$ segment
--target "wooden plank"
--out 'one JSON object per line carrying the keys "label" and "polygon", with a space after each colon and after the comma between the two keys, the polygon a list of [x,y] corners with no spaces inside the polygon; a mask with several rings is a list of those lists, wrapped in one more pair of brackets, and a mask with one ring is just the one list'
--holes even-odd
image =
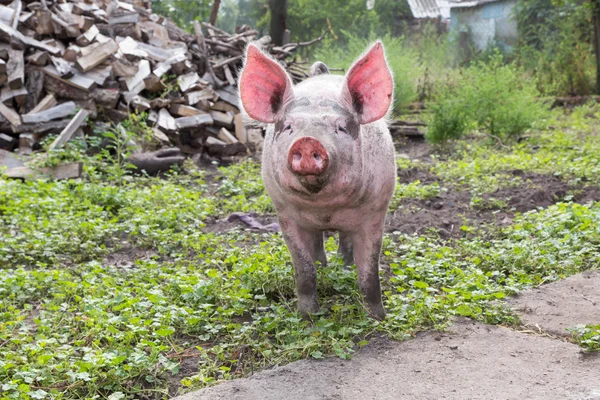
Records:
{"label": "wooden plank", "polygon": [[50,108],[55,106],[57,104],[57,100],[53,94],[48,94],[27,114],[35,114],[46,110]]}
{"label": "wooden plank", "polygon": [[76,110],[76,106],[74,102],[70,101],[53,107],[46,110],[35,113],[29,113],[22,116],[23,123],[30,123],[32,124],[50,121],[67,117],[74,113]]}
{"label": "wooden plank", "polygon": [[12,4],[13,7],[15,11],[11,23],[11,27],[16,30],[18,26],[19,20],[22,10],[22,1],[20,0],[15,0]]}
{"label": "wooden plank", "polygon": [[118,51],[119,47],[114,41],[110,41],[100,46],[92,53],[88,55],[78,59],[75,63],[77,69],[82,72],[86,72],[96,67],[108,59],[113,54]]}
{"label": "wooden plank", "polygon": [[86,109],[81,109],[73,118],[65,128],[55,140],[48,148],[48,150],[52,150],[58,147],[60,147],[65,143],[69,141],[85,121],[89,113]]}
{"label": "wooden plank", "polygon": [[220,99],[221,99],[239,108],[238,101],[238,95],[235,88],[232,87],[234,86],[229,86],[219,90],[216,90],[216,92]]}
{"label": "wooden plank", "polygon": [[17,167],[8,169],[4,173],[8,178],[19,179],[35,179],[45,177],[53,178],[57,180],[64,179],[73,179],[81,177],[83,169],[83,162],[76,162],[74,163],[62,164],[52,168],[44,168],[34,169],[27,167]]}
{"label": "wooden plank", "polygon": [[8,54],[9,59],[6,66],[8,78],[8,84],[11,89],[18,89],[23,86],[24,82],[24,59],[22,50],[9,49]]}
{"label": "wooden plank", "polygon": [[32,68],[27,72],[26,88],[28,93],[23,104],[20,108],[20,112],[24,114],[32,110],[39,102],[41,98],[44,88],[46,81],[46,76],[42,70],[36,68]]}
{"label": "wooden plank", "polygon": [[236,82],[230,69],[228,65],[224,65],[223,68],[225,75],[227,80],[230,85],[235,85],[236,83]]}
{"label": "wooden plank", "polygon": [[61,120],[53,121],[37,124],[22,124],[17,127],[13,127],[13,133],[23,133],[32,132],[40,134],[51,133],[59,133],[69,124],[70,120],[68,119]]}
{"label": "wooden plank", "polygon": [[197,115],[188,117],[184,117],[175,119],[176,128],[182,130],[187,129],[191,129],[206,125],[213,125],[213,118],[208,114],[199,114]]}
{"label": "wooden plank", "polygon": [[78,73],[75,73],[73,77],[66,79],[61,78],[53,65],[48,65],[43,68],[43,70],[46,74],[66,84],[85,91],[88,91],[95,86],[95,81],[85,76]]}
{"label": "wooden plank", "polygon": [[231,112],[235,114],[237,114],[240,112],[238,108],[225,101],[216,101],[211,108],[214,110],[224,112]]}
{"label": "wooden plank", "polygon": [[144,79],[152,73],[149,60],[141,60],[138,65],[138,69],[136,74],[132,77],[126,78],[125,82],[127,87],[130,91],[141,83],[143,83]]}
{"label": "wooden plank", "polygon": [[10,122],[10,123],[13,127],[17,127],[22,124],[21,118],[20,117],[18,113],[13,110],[13,109],[6,106],[1,102],[0,103],[0,114]]}

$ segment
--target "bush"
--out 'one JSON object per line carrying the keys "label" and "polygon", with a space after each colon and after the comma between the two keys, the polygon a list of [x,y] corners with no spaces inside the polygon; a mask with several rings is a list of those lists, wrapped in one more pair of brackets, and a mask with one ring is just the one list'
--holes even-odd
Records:
{"label": "bush", "polygon": [[429,142],[440,145],[451,139],[458,139],[471,129],[478,129],[501,139],[510,139],[518,137],[535,122],[543,118],[547,113],[547,106],[537,100],[539,94],[534,84],[524,77],[523,71],[513,63],[504,65],[501,54],[497,53],[487,62],[479,61],[462,70],[455,82],[447,82],[439,87],[434,98],[427,107],[431,110],[429,125],[426,137]]}

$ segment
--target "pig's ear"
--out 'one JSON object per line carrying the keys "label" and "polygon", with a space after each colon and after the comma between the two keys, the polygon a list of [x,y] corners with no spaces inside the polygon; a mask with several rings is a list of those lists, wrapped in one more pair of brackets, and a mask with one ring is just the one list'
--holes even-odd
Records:
{"label": "pig's ear", "polygon": [[261,52],[256,46],[251,44],[247,49],[246,59],[239,83],[239,90],[241,101],[246,112],[250,117],[256,120],[267,123],[274,123],[277,115],[288,102],[292,100],[293,95],[292,82],[285,70],[276,62]]}
{"label": "pig's ear", "polygon": [[393,95],[393,79],[385,58],[384,49],[382,43],[377,41],[369,50],[366,54],[353,64],[347,74],[342,94],[343,100],[350,107],[358,114],[360,123],[365,124],[378,120],[385,116],[389,109]]}

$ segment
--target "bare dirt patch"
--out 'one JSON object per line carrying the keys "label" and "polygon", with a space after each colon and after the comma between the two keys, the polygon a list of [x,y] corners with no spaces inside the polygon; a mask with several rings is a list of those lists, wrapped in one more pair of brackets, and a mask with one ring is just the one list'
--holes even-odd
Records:
{"label": "bare dirt patch", "polygon": [[274,399],[305,400],[423,399],[552,399],[600,399],[600,381],[597,374],[600,369],[600,357],[583,357],[576,345],[560,340],[524,334],[503,328],[461,319],[445,333],[428,332],[413,340],[397,343],[385,338],[375,339],[350,361],[329,358],[322,361],[306,360],[261,372],[249,378],[234,380],[177,398],[181,400],[225,399],[264,400]]}
{"label": "bare dirt patch", "polygon": [[[469,191],[458,187],[451,188],[437,197],[425,200],[413,199],[404,199],[398,208],[389,214],[386,223],[386,232],[397,231],[408,234],[422,234],[432,231],[443,238],[468,236],[468,231],[460,228],[464,226],[476,228],[489,228],[493,226],[502,226],[510,224],[516,213],[521,213],[540,208],[545,208],[557,202],[567,200],[583,203],[600,200],[600,189],[594,186],[574,186],[552,175],[536,174],[517,170],[510,173],[516,177],[519,177],[522,183],[517,187],[504,188],[483,196],[486,204],[472,205],[473,194]],[[399,172],[400,183],[409,183],[417,180],[424,184],[439,183],[444,186],[437,177],[422,169],[415,168]]]}

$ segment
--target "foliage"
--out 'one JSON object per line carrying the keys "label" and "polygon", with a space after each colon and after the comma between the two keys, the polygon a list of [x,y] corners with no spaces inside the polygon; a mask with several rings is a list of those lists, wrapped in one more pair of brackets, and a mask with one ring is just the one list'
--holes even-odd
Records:
{"label": "foliage", "polygon": [[179,26],[191,32],[193,28],[192,25],[192,21],[197,20],[204,21],[208,21],[210,14],[213,1],[211,0],[196,0],[192,1],[186,0],[151,0],[151,3],[153,12],[162,15],[167,16],[175,22]]}
{"label": "foliage", "polygon": [[426,137],[431,143],[442,144],[451,139],[460,138],[471,129],[481,129],[486,133],[502,139],[514,139],[539,120],[547,115],[547,107],[537,99],[538,93],[534,86],[525,79],[523,71],[514,64],[504,65],[501,55],[497,53],[489,62],[478,61],[463,70],[455,83],[448,82],[438,89],[437,95],[429,105],[432,111],[431,118]]}
{"label": "foliage", "polygon": [[534,71],[534,78],[538,88],[544,95],[585,95],[593,92],[595,81],[595,63],[593,45],[593,25],[591,21],[591,2],[580,0],[555,0],[551,1],[543,0],[519,0],[515,9],[515,16],[518,24],[520,41],[518,50],[519,62],[529,70]]}
{"label": "foliage", "polygon": [[576,327],[572,330],[575,341],[581,346],[588,351],[600,351],[600,325],[582,325]]}
{"label": "foliage", "polygon": [[[272,212],[259,177],[260,166],[251,159],[213,172],[172,173],[163,178],[123,175],[103,165],[105,157],[86,159],[86,178],[72,181],[17,181],[0,178],[0,334],[0,382],[3,399],[169,398],[168,381],[178,381],[187,390],[246,375],[258,369],[303,358],[351,357],[376,331],[401,340],[426,329],[443,329],[456,314],[490,323],[515,324],[519,320],[501,300],[520,291],[600,265],[600,203],[580,204],[562,203],[514,217],[513,223],[486,236],[444,241],[432,236],[389,234],[384,237],[381,275],[388,318],[381,323],[370,319],[362,306],[354,268],[346,269],[336,253],[336,239],[329,237],[325,244],[330,265],[318,269],[318,289],[322,310],[306,322],[297,313],[291,259],[280,234],[262,234],[239,228],[214,234],[220,227],[208,221],[235,211]],[[582,179],[599,184],[600,136],[588,134],[600,126],[599,106],[586,106],[551,122],[559,131],[532,132],[532,139],[494,150],[484,140],[457,144],[457,153],[447,160],[434,158],[430,167],[443,184],[422,185],[416,182],[400,185],[394,200],[437,196],[448,184],[482,193],[515,181],[509,171],[555,172],[567,179]],[[598,326],[577,327],[574,338],[589,350],[598,348]],[[198,367],[192,376],[179,374],[180,362]],[[398,159],[399,169],[419,166],[410,160]],[[94,178],[103,170],[103,180]]]}

